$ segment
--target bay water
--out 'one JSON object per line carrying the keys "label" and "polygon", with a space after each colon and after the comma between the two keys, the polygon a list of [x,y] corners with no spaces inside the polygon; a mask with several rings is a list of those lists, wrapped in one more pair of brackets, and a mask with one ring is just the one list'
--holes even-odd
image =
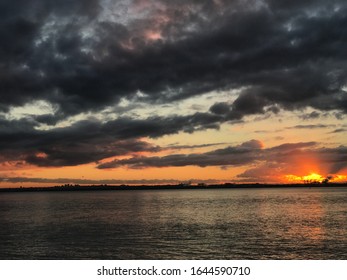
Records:
{"label": "bay water", "polygon": [[347,259],[347,188],[322,187],[312,188],[285,188],[279,188],[164,190],[90,191],[0,193],[0,259],[183,259]]}

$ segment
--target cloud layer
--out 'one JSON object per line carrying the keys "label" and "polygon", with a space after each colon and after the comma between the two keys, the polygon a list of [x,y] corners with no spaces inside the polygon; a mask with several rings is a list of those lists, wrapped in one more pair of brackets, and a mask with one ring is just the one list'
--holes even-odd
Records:
{"label": "cloud layer", "polygon": [[[256,142],[198,154],[178,154],[159,157],[131,157],[138,152],[158,152],[166,148],[150,144],[145,138],[156,138],[177,133],[219,128],[223,124],[243,121],[247,116],[269,114],[313,108],[314,112],[301,116],[306,120],[318,119],[322,114],[332,112],[341,119],[347,112],[347,54],[347,3],[341,0],[326,1],[314,0],[297,1],[277,0],[214,0],[206,1],[130,0],[110,1],[104,0],[48,1],[36,0],[1,1],[0,6],[0,152],[0,163],[9,161],[40,166],[68,166],[96,162],[116,156],[126,156],[130,158],[99,164],[98,169],[127,165],[134,168],[190,165],[207,166],[240,165],[257,161],[270,161],[271,156],[278,156],[270,149],[261,149]],[[230,101],[212,102],[207,111],[146,116],[139,115],[123,116],[117,109],[123,101],[133,104],[135,113],[137,104],[146,107],[168,105],[212,92],[216,94],[230,90]],[[40,101],[47,103],[51,109],[44,113],[35,111],[17,118],[9,118],[11,110]],[[110,109],[116,116],[102,119],[82,117],[97,113]],[[323,158],[332,151],[317,148],[316,152]],[[338,157],[340,162],[330,159],[337,167],[345,164],[345,158]],[[324,128],[316,125],[299,125],[295,128]],[[334,132],[344,132],[337,128]]]}
{"label": "cloud layer", "polygon": [[[347,30],[346,4],[342,1],[295,1],[290,5],[285,1],[123,1],[113,5],[106,1],[89,0],[85,1],[60,1],[58,5],[51,1],[32,1],[33,4],[10,2],[2,4],[1,30],[2,44],[0,52],[2,59],[2,110],[6,111],[10,105],[22,105],[32,100],[42,99],[54,104],[61,113],[55,116],[59,118],[90,110],[97,110],[110,104],[115,104],[123,97],[133,99],[138,91],[144,92],[144,101],[164,103],[214,90],[245,88],[241,95],[229,106],[229,110],[224,109],[228,119],[239,119],[248,114],[262,113],[266,106],[278,106],[288,109],[310,106],[320,110],[339,110],[346,112],[346,93],[342,90],[346,83],[345,55]],[[105,9],[117,9],[113,18],[105,18]]]}
{"label": "cloud layer", "polygon": [[[204,153],[186,154],[176,154],[160,157],[133,157],[128,159],[116,160],[98,165],[98,168],[103,169],[125,166],[132,168],[137,168],[183,166],[197,166],[201,167],[212,166],[218,166],[224,168],[238,166],[260,165],[262,167],[252,168],[238,176],[243,177],[253,180],[260,177],[265,176],[274,172],[278,175],[289,174],[298,174],[309,171],[302,167],[319,163],[320,169],[325,174],[336,174],[347,167],[347,147],[342,146],[334,148],[318,148],[318,143],[313,142],[288,143],[270,148],[263,148],[263,144],[258,140],[251,140],[237,146],[233,146]],[[264,172],[264,166],[271,167]]]}

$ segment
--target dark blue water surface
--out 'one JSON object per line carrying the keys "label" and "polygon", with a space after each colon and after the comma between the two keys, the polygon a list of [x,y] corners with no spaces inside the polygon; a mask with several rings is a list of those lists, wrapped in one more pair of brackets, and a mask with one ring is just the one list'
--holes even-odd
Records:
{"label": "dark blue water surface", "polygon": [[347,259],[347,188],[264,188],[260,189],[174,190],[99,191],[8,193],[0,193],[0,259],[7,259]]}

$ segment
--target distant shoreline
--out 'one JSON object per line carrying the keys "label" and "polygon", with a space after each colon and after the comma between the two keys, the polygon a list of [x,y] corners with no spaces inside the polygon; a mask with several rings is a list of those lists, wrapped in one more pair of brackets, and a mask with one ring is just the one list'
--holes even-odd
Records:
{"label": "distant shoreline", "polygon": [[57,192],[80,191],[125,191],[148,190],[188,190],[219,189],[232,189],[253,188],[257,189],[266,188],[316,188],[339,187],[347,187],[347,183],[333,183],[323,184],[319,183],[315,184],[231,184],[227,183],[225,184],[197,185],[140,185],[136,186],[130,185],[85,185],[87,186],[73,185],[56,186],[48,187],[31,187],[9,188],[0,188],[0,193],[9,192]]}

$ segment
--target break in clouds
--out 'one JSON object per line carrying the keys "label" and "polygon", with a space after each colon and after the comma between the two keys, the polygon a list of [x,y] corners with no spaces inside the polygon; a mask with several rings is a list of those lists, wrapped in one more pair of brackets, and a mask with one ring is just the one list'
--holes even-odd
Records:
{"label": "break in clouds", "polygon": [[[146,142],[143,138],[156,138],[177,133],[219,128],[224,123],[242,122],[246,116],[276,114],[281,111],[293,111],[313,107],[313,112],[301,117],[305,119],[316,119],[327,113],[332,113],[342,120],[347,112],[347,67],[347,2],[342,0],[329,1],[311,0],[290,1],[284,0],[212,0],[208,1],[178,0],[122,0],[118,1],[100,0],[53,1],[49,0],[11,1],[0,1],[0,150],[0,161],[41,166],[68,166],[100,161],[111,157],[129,155],[139,152],[157,152],[166,149]],[[238,145],[199,154],[178,154],[159,157],[133,157],[97,164],[98,168],[129,166],[133,168],[194,165],[201,166],[231,166],[263,161],[269,164],[284,162],[283,151],[277,153],[275,148],[263,149]],[[230,91],[230,101],[211,102],[207,110],[187,113],[140,115],[135,110],[155,106],[165,106],[213,92],[218,97],[218,93]],[[317,152],[319,157],[337,166],[346,164],[346,147],[338,147],[334,149],[306,147],[305,153]],[[13,112],[30,104],[37,107],[30,112],[15,118]],[[92,117],[102,112],[111,112],[110,117]],[[127,109],[134,113],[123,115],[121,111]],[[341,156],[332,159],[332,155],[337,153]],[[121,106],[125,101],[128,107]]]}

